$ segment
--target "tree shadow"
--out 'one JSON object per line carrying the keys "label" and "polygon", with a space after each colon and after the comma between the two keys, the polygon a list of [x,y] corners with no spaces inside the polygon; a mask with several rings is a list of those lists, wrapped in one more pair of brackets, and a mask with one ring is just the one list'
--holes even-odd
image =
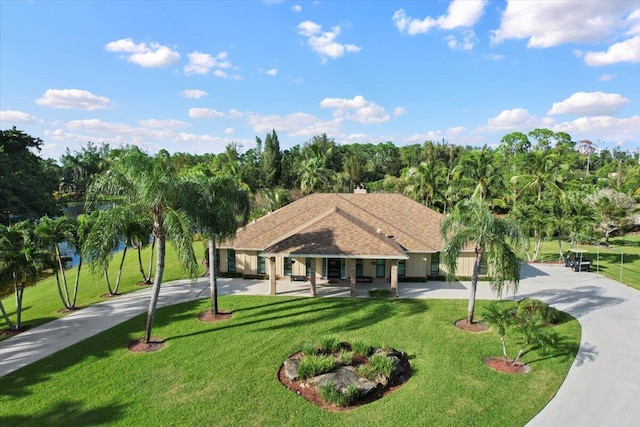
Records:
{"label": "tree shadow", "polygon": [[124,409],[123,405],[112,404],[102,407],[90,409],[85,409],[80,401],[68,401],[58,402],[55,407],[46,409],[34,415],[0,415],[0,425],[7,426],[26,426],[30,425],[37,426],[45,425],[49,427],[86,426],[93,426],[110,424],[124,417]]}
{"label": "tree shadow", "polygon": [[590,312],[617,305],[623,303],[627,299],[616,297],[612,297],[604,295],[606,290],[601,287],[595,286],[582,286],[570,290],[560,289],[550,289],[522,295],[524,297],[541,299],[553,306],[560,306],[559,308],[577,318],[582,317]]}
{"label": "tree shadow", "polygon": [[549,274],[535,267],[534,265],[526,263],[522,263],[520,270],[520,280],[537,277],[542,277],[549,276]]}

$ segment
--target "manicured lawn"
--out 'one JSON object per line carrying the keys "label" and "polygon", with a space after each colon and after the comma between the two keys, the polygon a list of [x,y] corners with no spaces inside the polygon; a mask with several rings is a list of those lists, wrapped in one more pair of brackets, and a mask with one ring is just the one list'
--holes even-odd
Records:
{"label": "manicured lawn", "polygon": [[[25,289],[23,301],[22,323],[34,327],[66,315],[56,312],[64,307],[59,296],[54,275],[38,281],[36,285]],[[103,276],[100,272],[92,273],[88,265],[83,265],[81,272],[81,276],[77,306],[81,307],[91,305],[104,300],[99,296],[108,292]],[[135,285],[143,279],[139,270],[136,251],[129,249],[126,256],[119,292],[125,294],[142,289]],[[166,245],[167,250],[163,282],[185,278],[184,274],[180,268],[176,254],[171,244]],[[1,299],[12,320],[15,320],[15,298],[11,292],[12,288],[7,286],[3,290],[9,294]],[[110,265],[110,277],[113,288],[115,281],[122,253],[116,253],[113,258]],[[77,268],[67,270],[70,291],[72,292]],[[203,242],[193,242],[197,257],[202,258],[203,250]],[[150,248],[146,248],[143,252],[143,264],[146,272],[149,262]],[[0,315],[0,330],[6,329],[6,325]],[[7,338],[0,335],[0,340]],[[154,257],[154,272],[155,270],[155,255]]]}
{"label": "manicured lawn", "polygon": [[[615,237],[610,239],[610,247],[579,244],[574,244],[571,248],[587,250],[585,256],[592,261],[592,271],[596,271],[596,264],[598,264],[598,272],[608,277],[640,290],[640,235],[636,234],[622,237]],[[548,261],[557,262],[559,259],[559,248],[557,240],[542,242],[540,254],[538,258],[539,261]],[[567,252],[571,243],[563,240],[562,245],[563,251]]]}
{"label": "manicured lawn", "polygon": [[[522,426],[544,407],[556,392],[571,365],[579,344],[581,330],[577,321],[567,315],[554,329],[563,339],[563,349],[551,357],[530,351],[523,359],[533,368],[530,374],[518,376],[495,372],[483,365],[482,357],[501,355],[500,343],[495,332],[472,334],[455,329],[452,322],[465,314],[466,301],[430,300],[397,300],[277,297],[255,296],[222,296],[220,307],[234,311],[231,319],[211,324],[200,323],[195,315],[207,307],[206,299],[158,310],[153,334],[167,339],[167,346],[159,352],[148,354],[132,354],[126,348],[127,343],[142,335],[145,317],[140,316],[0,379],[0,425],[127,425],[321,426],[408,425],[459,426]],[[277,372],[282,362],[306,341],[317,341],[329,335],[347,341],[359,340],[404,350],[410,357],[415,374],[398,391],[373,403],[348,412],[336,413],[324,411],[284,388],[277,379]],[[518,349],[511,338],[507,343],[512,352]],[[479,301],[478,314],[486,302]]]}

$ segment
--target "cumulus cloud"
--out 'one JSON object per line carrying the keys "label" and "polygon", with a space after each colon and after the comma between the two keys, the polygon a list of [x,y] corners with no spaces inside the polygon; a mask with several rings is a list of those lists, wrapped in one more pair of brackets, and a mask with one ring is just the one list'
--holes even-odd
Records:
{"label": "cumulus cloud", "polygon": [[102,109],[109,109],[114,107],[113,103],[109,98],[96,95],[88,91],[77,89],[48,89],[43,96],[35,101],[38,105],[61,109],[79,109],[92,111]]}
{"label": "cumulus cloud", "polygon": [[302,7],[299,5],[295,5],[291,7],[294,12],[300,12],[302,11]]}
{"label": "cumulus cloud", "polygon": [[446,36],[444,39],[447,43],[448,47],[453,50],[458,50],[467,51],[472,50],[477,40],[477,38],[472,30],[462,30],[459,38],[453,35]]}
{"label": "cumulus cloud", "polygon": [[389,121],[390,117],[386,112],[384,108],[370,101],[367,101],[363,96],[357,95],[353,99],[331,98],[326,98],[321,101],[320,108],[334,108],[333,116],[340,121],[344,119],[358,122],[364,124],[372,124],[381,123]]}
{"label": "cumulus cloud", "polygon": [[264,71],[266,72],[264,73],[270,76],[274,77],[278,74],[278,70],[274,68]]}
{"label": "cumulus cloud", "polygon": [[629,1],[595,1],[577,2],[573,0],[533,1],[508,0],[506,9],[502,12],[500,27],[491,33],[491,44],[497,44],[512,39],[528,39],[527,47],[534,48],[547,48],[570,42],[596,42],[615,33],[619,29],[630,25],[625,19],[625,15],[637,8],[637,3]]}
{"label": "cumulus cloud", "polygon": [[584,55],[584,60],[587,65],[592,66],[603,66],[623,62],[635,63],[640,62],[640,35],[634,37],[621,42],[612,44],[606,51],[588,52]]}
{"label": "cumulus cloud", "polygon": [[0,121],[3,127],[10,127],[14,125],[21,124],[29,124],[36,123],[40,124],[44,122],[29,114],[20,111],[10,110],[4,110],[0,112]]}
{"label": "cumulus cloud", "polygon": [[160,44],[156,42],[146,43],[135,43],[132,38],[127,38],[111,42],[106,45],[106,51],[117,52],[123,53],[123,58],[130,62],[134,63],[143,67],[164,67],[172,65],[179,61],[180,57],[179,53],[166,46]]}
{"label": "cumulus cloud", "polygon": [[551,129],[555,132],[568,132],[575,140],[584,139],[588,139],[595,140],[599,139],[611,142],[636,142],[638,135],[638,129],[640,129],[640,114],[626,118],[619,118],[607,116],[582,117],[575,120],[559,123]]}
{"label": "cumulus cloud", "polygon": [[189,111],[189,116],[192,118],[222,118],[226,117],[225,113],[218,111],[214,109],[206,108],[190,108]]}
{"label": "cumulus cloud", "polygon": [[472,27],[481,17],[488,0],[455,0],[450,3],[446,14],[436,18],[428,17],[428,16],[423,19],[409,17],[404,9],[396,10],[392,18],[393,23],[401,33],[405,33],[412,36],[414,35],[426,33],[432,28],[437,28],[445,30],[450,30],[458,28]]}
{"label": "cumulus cloud", "polygon": [[223,130],[223,132],[224,134],[229,135],[234,133],[235,131],[235,129],[230,127]]}
{"label": "cumulus cloud", "polygon": [[206,91],[197,89],[186,89],[181,92],[181,93],[183,97],[191,99],[199,99],[209,94]]}
{"label": "cumulus cloud", "polygon": [[228,60],[228,52],[220,52],[214,56],[210,54],[197,51],[193,52],[188,54],[189,63],[184,68],[184,72],[186,75],[197,74],[208,74],[214,69],[228,69],[232,68],[232,64]]}
{"label": "cumulus cloud", "polygon": [[361,47],[351,44],[340,44],[336,40],[341,31],[340,25],[332,27],[330,31],[323,32],[321,25],[310,21],[303,21],[298,26],[298,33],[303,36],[307,37],[307,42],[313,51],[321,55],[322,63],[326,63],[328,57],[334,59],[344,56],[347,53],[356,53],[360,51]]}
{"label": "cumulus cloud", "polygon": [[308,137],[324,133],[335,135],[339,132],[339,124],[336,120],[327,121],[323,121],[313,115],[301,112],[298,112],[286,115],[264,115],[253,113],[247,115],[247,122],[253,129],[256,133],[260,134],[269,132],[273,129],[278,129],[278,133],[285,133],[293,136]]}
{"label": "cumulus cloud", "polygon": [[167,129],[178,128],[182,127],[187,126],[187,123],[183,121],[170,119],[161,120],[157,119],[148,119],[146,120],[141,120],[138,122],[141,126],[149,128],[160,128]]}
{"label": "cumulus cloud", "polygon": [[396,117],[407,114],[407,110],[405,108],[401,107],[396,107],[393,112],[393,116]]}
{"label": "cumulus cloud", "polygon": [[480,129],[483,131],[509,131],[515,129],[525,129],[534,127],[537,122],[537,118],[529,113],[526,109],[520,108],[514,108],[516,109],[504,110],[495,117],[488,119],[487,126]]}
{"label": "cumulus cloud", "polygon": [[573,114],[585,116],[615,115],[622,107],[629,104],[630,100],[616,93],[605,93],[599,92],[577,92],[573,94],[568,98],[562,101],[553,103],[552,108],[546,113],[550,115],[565,114]]}

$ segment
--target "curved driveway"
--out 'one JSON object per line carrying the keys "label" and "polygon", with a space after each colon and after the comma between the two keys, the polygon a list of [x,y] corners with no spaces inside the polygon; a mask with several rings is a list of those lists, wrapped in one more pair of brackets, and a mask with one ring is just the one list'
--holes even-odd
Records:
{"label": "curved driveway", "polygon": [[[566,379],[557,394],[543,410],[526,425],[531,427],[570,426],[640,426],[640,365],[637,361],[640,354],[640,292],[594,273],[576,273],[560,265],[523,265],[519,291],[515,298],[530,297],[542,299],[577,318],[582,326],[582,337],[579,351]],[[142,313],[147,310],[150,288],[97,304],[0,342],[0,377]],[[468,299],[468,283],[456,283],[451,286],[441,282],[399,284],[400,298],[429,298]],[[201,279],[195,281],[183,280],[164,284],[158,306],[167,306],[208,296],[207,280]],[[245,281],[237,279],[219,279],[220,295],[239,294],[267,295],[269,291],[268,281]],[[308,295],[308,285],[301,282],[279,281],[278,295]],[[318,287],[317,296],[349,296],[349,287],[327,285]],[[486,283],[480,282],[477,295],[479,299],[495,299]],[[366,290],[375,286],[358,284],[359,295],[366,295]]]}

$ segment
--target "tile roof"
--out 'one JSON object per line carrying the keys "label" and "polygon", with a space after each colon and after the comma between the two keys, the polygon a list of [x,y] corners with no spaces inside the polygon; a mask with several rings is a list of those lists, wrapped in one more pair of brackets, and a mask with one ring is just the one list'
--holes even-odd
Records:
{"label": "tile roof", "polygon": [[238,250],[258,250],[271,255],[324,255],[399,258],[406,258],[406,252],[434,252],[442,250],[443,242],[439,232],[442,215],[400,194],[365,193],[361,194],[313,194],[298,200],[239,229],[234,240],[222,243],[221,247],[232,247]]}

